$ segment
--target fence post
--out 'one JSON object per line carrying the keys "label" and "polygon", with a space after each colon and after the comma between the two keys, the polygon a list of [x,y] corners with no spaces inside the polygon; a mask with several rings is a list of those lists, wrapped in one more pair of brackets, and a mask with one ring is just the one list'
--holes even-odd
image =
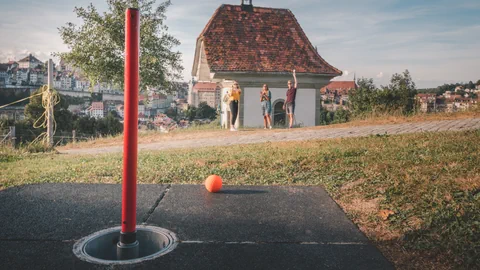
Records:
{"label": "fence post", "polygon": [[12,146],[13,147],[15,147],[16,143],[16,139],[15,135],[16,137],[15,130],[15,126],[11,126],[9,127],[10,131],[10,138]]}
{"label": "fence post", "polygon": [[76,143],[76,130],[72,130],[72,143]]}
{"label": "fence post", "polygon": [[47,68],[48,72],[48,87],[49,97],[49,101],[48,101],[50,105],[46,114],[47,120],[47,140],[48,146],[52,148],[54,143],[53,138],[53,127],[54,123],[53,121],[54,113],[54,109],[52,95],[51,95],[53,91],[53,63],[52,59],[49,59]]}

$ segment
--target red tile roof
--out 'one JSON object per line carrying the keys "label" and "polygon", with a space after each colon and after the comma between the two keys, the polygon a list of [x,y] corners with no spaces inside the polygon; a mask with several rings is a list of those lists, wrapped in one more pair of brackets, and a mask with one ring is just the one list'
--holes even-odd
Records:
{"label": "red tile roof", "polygon": [[233,72],[237,71],[244,72],[290,72],[293,68],[299,73],[341,75],[342,72],[329,64],[320,56],[308,39],[292,12],[287,9],[281,9],[254,7],[252,12],[242,10],[241,6],[233,5],[222,5],[216,11],[196,41],[204,41],[207,59],[211,72]]}
{"label": "red tile roof", "polygon": [[425,97],[434,97],[437,95],[435,94],[422,93],[418,93],[420,94],[417,94],[417,96],[422,98]]}
{"label": "red tile roof", "polygon": [[354,89],[356,88],[356,84],[355,81],[331,81],[329,84],[321,88],[320,91],[323,94],[325,94],[327,89],[331,92],[337,91],[338,92],[342,92],[345,94],[347,94],[349,90]]}
{"label": "red tile roof", "polygon": [[193,86],[193,90],[199,92],[215,92],[216,90],[217,85],[216,83],[204,82],[198,82]]}
{"label": "red tile roof", "polygon": [[155,100],[166,99],[166,96],[163,94],[153,94],[152,96],[152,100]]}
{"label": "red tile roof", "polygon": [[436,94],[420,93],[421,94],[417,94],[417,98],[422,99],[429,99],[436,98]]}
{"label": "red tile roof", "polygon": [[104,105],[103,102],[92,102],[91,106],[91,110],[102,110],[104,109]]}

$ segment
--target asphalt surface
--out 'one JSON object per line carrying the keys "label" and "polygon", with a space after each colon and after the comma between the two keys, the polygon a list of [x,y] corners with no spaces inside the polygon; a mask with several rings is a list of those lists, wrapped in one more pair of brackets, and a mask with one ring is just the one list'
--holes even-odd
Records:
{"label": "asphalt surface", "polygon": [[175,233],[178,239],[178,245],[173,251],[158,258],[131,265],[102,265],[89,263],[76,257],[73,253],[73,246],[79,239],[101,230],[119,226],[121,217],[121,186],[98,184],[40,184],[12,188],[0,191],[0,269],[7,269],[393,269],[393,267],[346,216],[343,212],[320,186],[224,186],[221,193],[209,193],[201,185],[139,185],[137,197],[137,224],[162,227]]}

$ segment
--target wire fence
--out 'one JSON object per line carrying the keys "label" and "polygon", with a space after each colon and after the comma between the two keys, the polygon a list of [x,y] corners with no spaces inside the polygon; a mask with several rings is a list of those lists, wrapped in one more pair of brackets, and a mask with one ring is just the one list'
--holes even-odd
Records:
{"label": "wire fence", "polygon": [[7,142],[11,142],[10,141],[9,139],[11,138],[11,133],[10,129],[0,129],[0,144],[3,144]]}
{"label": "wire fence", "polygon": [[[12,132],[12,129],[0,129],[0,143],[5,144],[19,146],[27,144],[33,141],[46,130],[40,129],[31,129],[19,127]],[[85,141],[91,140],[99,137],[93,134],[79,133],[75,131],[67,132],[62,131],[60,132],[56,132],[53,137],[53,141],[55,146],[64,145],[69,143]]]}

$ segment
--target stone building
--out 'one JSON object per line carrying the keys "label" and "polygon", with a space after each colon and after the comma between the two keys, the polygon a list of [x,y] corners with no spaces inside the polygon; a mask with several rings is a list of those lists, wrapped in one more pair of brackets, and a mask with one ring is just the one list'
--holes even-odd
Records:
{"label": "stone building", "polygon": [[[272,121],[278,125],[285,121],[285,112],[282,108],[286,98],[287,80],[293,80],[292,69],[296,70],[298,82],[298,89],[296,97],[295,122],[299,125],[312,126],[320,124],[320,114],[321,98],[319,89],[329,83],[331,79],[343,73],[325,61],[308,39],[292,12],[286,9],[255,7],[252,2],[243,0],[240,5],[221,5],[215,12],[197,39],[192,75],[196,81],[207,81],[218,83],[221,88],[221,97],[231,86],[233,80],[239,82],[242,92],[239,107],[239,126],[259,127],[263,125],[259,95],[263,85],[267,83],[272,94]],[[222,102],[222,125],[228,128],[228,107]]]}
{"label": "stone building", "polygon": [[217,83],[211,82],[197,82],[193,87],[194,96],[195,96],[194,106],[198,107],[200,103],[205,102],[211,107],[213,108],[217,108],[217,107],[220,103],[220,89]]}

